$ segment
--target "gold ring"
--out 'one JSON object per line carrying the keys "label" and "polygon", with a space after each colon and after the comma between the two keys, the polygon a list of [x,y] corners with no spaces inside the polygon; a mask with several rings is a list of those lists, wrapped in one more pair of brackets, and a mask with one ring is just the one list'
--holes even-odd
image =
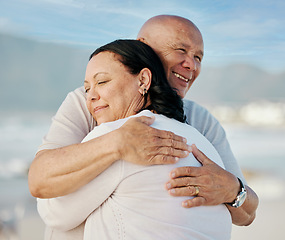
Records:
{"label": "gold ring", "polygon": [[199,193],[199,187],[198,186],[194,186],[195,188],[195,195],[196,197]]}

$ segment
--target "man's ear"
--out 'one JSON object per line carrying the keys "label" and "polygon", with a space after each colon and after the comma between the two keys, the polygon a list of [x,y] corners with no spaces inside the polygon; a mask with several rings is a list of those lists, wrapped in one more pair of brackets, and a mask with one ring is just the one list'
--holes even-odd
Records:
{"label": "man's ear", "polygon": [[141,37],[140,37],[136,39],[146,44],[148,44],[145,38]]}
{"label": "man's ear", "polygon": [[139,87],[139,91],[142,95],[146,95],[144,94],[149,90],[151,83],[152,75],[151,71],[147,68],[143,68],[140,72],[138,76],[139,78],[140,83]]}

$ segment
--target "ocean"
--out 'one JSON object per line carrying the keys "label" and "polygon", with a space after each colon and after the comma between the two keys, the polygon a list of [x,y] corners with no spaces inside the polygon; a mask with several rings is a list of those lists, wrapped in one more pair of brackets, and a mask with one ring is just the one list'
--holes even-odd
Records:
{"label": "ocean", "polygon": [[261,172],[274,174],[281,177],[285,177],[285,126],[281,127],[258,126],[234,125],[224,125],[225,130],[233,152],[241,167],[244,169]]}
{"label": "ocean", "polygon": [[0,125],[0,178],[24,177],[27,173],[29,165],[34,157],[38,147],[41,143],[42,137],[47,133],[51,120],[52,113],[5,113],[1,112]]}

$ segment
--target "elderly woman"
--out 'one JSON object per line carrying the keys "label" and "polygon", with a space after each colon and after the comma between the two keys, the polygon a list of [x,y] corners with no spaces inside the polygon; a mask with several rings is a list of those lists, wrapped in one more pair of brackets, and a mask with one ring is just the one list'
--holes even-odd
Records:
{"label": "elderly woman", "polygon": [[[97,177],[74,193],[61,197],[50,199],[38,199],[38,210],[45,223],[50,227],[63,231],[67,231],[76,227],[86,220],[84,232],[84,239],[188,239],[230,239],[231,227],[231,216],[225,205],[196,207],[187,210],[181,207],[181,202],[184,197],[171,197],[163,187],[168,178],[168,174],[173,168],[181,166],[202,166],[191,153],[189,156],[172,165],[141,166],[122,160],[117,161]],[[130,118],[140,116],[154,117],[156,121],[151,125],[155,128],[171,131],[179,135],[184,136],[188,143],[193,144],[193,151],[197,151],[195,145],[216,163],[223,167],[220,157],[212,145],[194,128],[184,123],[185,120],[182,101],[175,91],[171,88],[166,79],[163,67],[158,57],[148,45],[136,40],[118,40],[97,49],[91,56],[87,66],[84,84],[87,96],[87,106],[98,125],[86,137],[83,141],[88,141],[119,128]],[[199,188],[195,186],[197,195],[199,196]]]}

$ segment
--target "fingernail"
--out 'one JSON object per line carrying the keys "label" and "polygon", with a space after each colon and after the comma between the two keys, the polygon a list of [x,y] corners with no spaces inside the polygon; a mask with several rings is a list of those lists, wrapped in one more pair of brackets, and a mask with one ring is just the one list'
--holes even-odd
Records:
{"label": "fingernail", "polygon": [[170,193],[174,194],[175,193],[175,189],[171,189],[170,192]]}
{"label": "fingernail", "polygon": [[184,151],[185,155],[188,156],[189,152],[190,151]]}
{"label": "fingernail", "polygon": [[178,162],[179,160],[179,158],[177,157],[175,157],[175,162]]}
{"label": "fingernail", "polygon": [[175,172],[172,172],[171,175],[172,178],[175,178],[176,175]]}
{"label": "fingernail", "polygon": [[187,139],[185,138],[183,138],[183,142],[186,143],[187,143]]}
{"label": "fingernail", "polygon": [[168,182],[166,186],[168,190],[169,189],[171,188],[171,184],[169,183]]}
{"label": "fingernail", "polygon": [[188,145],[188,148],[187,148],[189,152],[193,152],[191,151],[193,150],[191,146]]}
{"label": "fingernail", "polygon": [[183,202],[182,205],[183,207],[187,207],[188,205],[188,203],[187,202]]}

